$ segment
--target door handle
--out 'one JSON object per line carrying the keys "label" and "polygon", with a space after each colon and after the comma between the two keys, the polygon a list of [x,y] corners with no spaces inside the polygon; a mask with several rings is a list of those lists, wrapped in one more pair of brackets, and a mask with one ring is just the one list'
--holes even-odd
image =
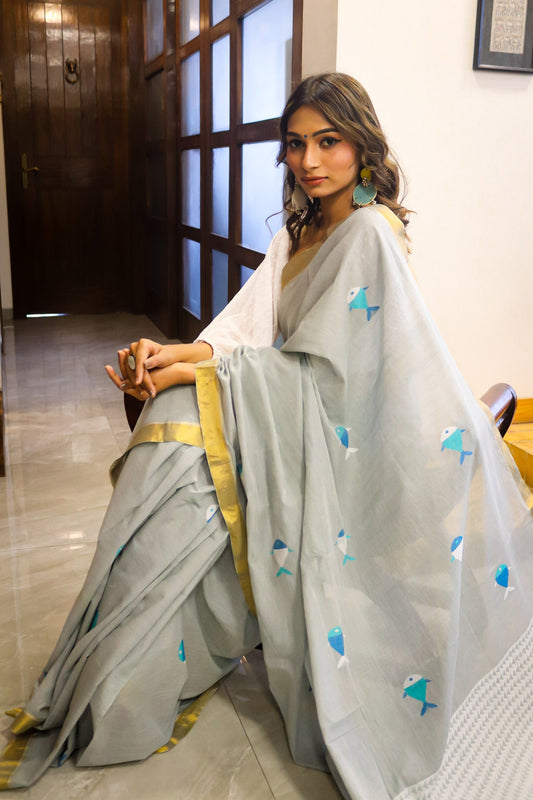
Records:
{"label": "door handle", "polygon": [[27,153],[22,153],[21,158],[22,180],[23,189],[26,190],[28,189],[28,179],[27,175],[31,172],[39,172],[38,166],[28,167],[27,157]]}

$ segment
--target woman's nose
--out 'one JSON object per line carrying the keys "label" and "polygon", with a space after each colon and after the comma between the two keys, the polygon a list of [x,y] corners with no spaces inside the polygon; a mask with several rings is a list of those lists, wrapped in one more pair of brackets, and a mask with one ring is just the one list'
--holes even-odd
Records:
{"label": "woman's nose", "polygon": [[319,165],[320,161],[318,152],[316,147],[313,142],[309,142],[306,146],[302,161],[302,166],[306,169],[310,169],[315,167]]}

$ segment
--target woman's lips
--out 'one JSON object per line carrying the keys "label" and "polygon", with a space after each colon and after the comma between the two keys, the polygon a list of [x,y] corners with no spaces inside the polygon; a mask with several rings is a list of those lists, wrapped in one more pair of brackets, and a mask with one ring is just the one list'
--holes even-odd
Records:
{"label": "woman's lips", "polygon": [[302,178],[302,182],[303,182],[309,186],[314,186],[319,184],[325,180],[327,179],[324,177],[318,176],[320,177],[306,178]]}

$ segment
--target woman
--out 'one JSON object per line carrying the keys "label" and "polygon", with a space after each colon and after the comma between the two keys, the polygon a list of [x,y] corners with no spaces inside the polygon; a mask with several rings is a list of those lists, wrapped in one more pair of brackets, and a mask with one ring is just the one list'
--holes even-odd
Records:
{"label": "woman", "polygon": [[[398,175],[367,94],[352,78],[336,74],[307,79],[292,95],[281,120],[281,159],[288,165],[287,202],[293,204],[286,228],[276,235],[263,263],[238,296],[193,345],[165,347],[144,340],[119,354],[121,376],[107,369],[119,388],[143,398],[151,394],[128,451],[113,470],[117,483],[87,580],[33,696],[12,725],[17,737],[3,757],[4,788],[29,785],[49,766],[77,751],[80,766],[141,759],[166,744],[183,707],[231,669],[236,658],[262,640],[270,686],[284,717],[293,758],[303,765],[331,770],[346,797],[360,800],[525,797],[532,785],[526,757],[530,753],[532,537],[529,495],[509,469],[498,435],[464,383],[420,299],[405,262],[405,211],[398,199]],[[272,347],[279,325],[284,341],[280,351]]]}

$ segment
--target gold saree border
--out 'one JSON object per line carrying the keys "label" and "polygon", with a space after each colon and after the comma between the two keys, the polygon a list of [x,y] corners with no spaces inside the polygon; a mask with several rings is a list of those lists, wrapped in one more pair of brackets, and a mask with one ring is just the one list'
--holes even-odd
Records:
{"label": "gold saree border", "polygon": [[218,682],[198,696],[186,709],[179,714],[176,720],[171,737],[167,744],[157,749],[154,753],[163,753],[167,752],[178,744],[190,731],[198,719],[201,712],[207,703],[218,690],[221,682]]}
{"label": "gold saree border", "polygon": [[205,451],[222,514],[228,528],[236,572],[249,610],[256,616],[255,605],[248,566],[246,529],[244,517],[239,501],[237,485],[228,446],[225,440],[220,390],[216,373],[218,361],[214,359],[200,363],[196,368],[196,385],[201,427],[203,434]]}
{"label": "gold saree border", "polygon": [[202,432],[199,424],[182,422],[162,422],[146,424],[135,431],[124,453],[114,461],[109,470],[111,482],[114,487],[118,476],[118,472],[128,452],[134,447],[140,444],[148,443],[178,442],[204,449]]}
{"label": "gold saree border", "polygon": [[12,777],[22,760],[29,742],[35,734],[32,733],[25,736],[14,738],[5,748],[0,758],[0,790],[4,790],[9,789],[9,785]]}
{"label": "gold saree border", "polygon": [[[39,724],[40,720],[21,708],[22,709],[12,709],[4,713],[9,716],[16,717],[10,727],[11,732],[16,735],[19,735],[25,733],[32,728]],[[19,712],[17,714],[13,713],[17,711]]]}

